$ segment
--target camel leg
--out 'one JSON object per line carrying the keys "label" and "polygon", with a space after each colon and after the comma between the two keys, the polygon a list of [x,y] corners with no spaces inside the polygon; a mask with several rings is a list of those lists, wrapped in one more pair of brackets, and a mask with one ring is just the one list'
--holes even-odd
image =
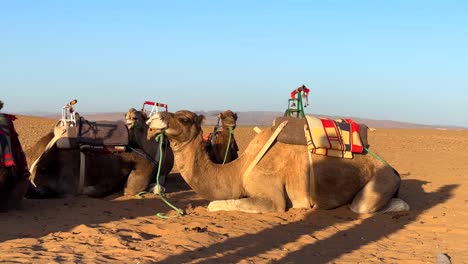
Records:
{"label": "camel leg", "polygon": [[21,207],[22,201],[27,190],[29,182],[27,178],[22,178],[17,184],[14,189],[10,192],[8,200],[9,200],[9,205],[7,206],[11,209],[17,209]]}
{"label": "camel leg", "polygon": [[152,177],[155,176],[155,169],[151,162],[144,160],[137,164],[131,172],[127,180],[126,185],[124,189],[124,195],[135,195],[147,189],[150,183]]}
{"label": "camel leg", "polygon": [[392,168],[387,166],[381,169],[363,188],[354,198],[350,206],[351,210],[356,213],[374,213],[383,209],[384,212],[408,210],[409,206],[401,199],[392,199],[392,198],[399,188],[400,184],[400,177]]}
{"label": "camel leg", "polygon": [[250,213],[271,212],[278,211],[285,212],[285,207],[283,204],[283,208],[278,208],[272,200],[268,198],[256,197],[250,197],[248,198],[238,199],[213,201],[209,203],[208,207],[208,211],[241,211]]}

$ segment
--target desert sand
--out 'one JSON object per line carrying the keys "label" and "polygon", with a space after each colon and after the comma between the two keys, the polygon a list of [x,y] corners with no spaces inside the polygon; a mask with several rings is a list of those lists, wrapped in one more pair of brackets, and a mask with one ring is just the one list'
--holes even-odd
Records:
{"label": "desert sand", "polygon": [[[400,196],[412,206],[409,212],[372,215],[358,215],[351,212],[346,206],[332,210],[308,209],[291,209],[284,213],[253,214],[237,212],[206,212],[208,202],[189,189],[175,169],[167,181],[167,199],[176,206],[185,210],[185,215],[168,219],[157,218],[157,212],[175,217],[175,212],[166,205],[155,195],[148,195],[144,198],[127,197],[117,194],[101,199],[94,199],[83,196],[44,200],[25,200],[22,209],[0,214],[0,262],[9,263],[435,263],[437,253],[447,253],[454,263],[468,263],[468,150],[468,131],[425,129],[379,129],[368,136],[371,148],[399,171],[402,176]],[[24,149],[28,149],[43,135],[51,129],[54,120],[32,117],[20,116],[15,123]],[[237,127],[235,135],[242,152],[254,135],[251,127]]]}

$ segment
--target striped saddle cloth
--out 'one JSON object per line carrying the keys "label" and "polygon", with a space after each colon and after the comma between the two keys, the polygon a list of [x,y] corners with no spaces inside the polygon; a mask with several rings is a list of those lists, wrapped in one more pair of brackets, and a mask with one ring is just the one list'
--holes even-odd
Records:
{"label": "striped saddle cloth", "polygon": [[359,124],[350,119],[343,119],[335,120],[310,116],[306,116],[306,121],[307,125],[304,129],[308,150],[315,154],[344,158],[353,158],[353,153],[363,153],[364,147],[360,137],[360,130],[361,128]]}
{"label": "striped saddle cloth", "polygon": [[0,167],[10,167],[15,165],[15,161],[14,159],[12,146],[11,137],[15,135],[11,131],[13,116],[2,114],[0,114]]}

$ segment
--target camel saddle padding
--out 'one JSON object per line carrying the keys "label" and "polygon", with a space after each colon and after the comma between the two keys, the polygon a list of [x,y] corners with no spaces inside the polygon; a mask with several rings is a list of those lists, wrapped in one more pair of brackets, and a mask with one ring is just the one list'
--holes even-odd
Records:
{"label": "camel saddle padding", "polygon": [[128,130],[125,123],[122,121],[90,121],[80,117],[79,125],[78,136],[77,140],[79,145],[87,145],[96,147],[99,146],[111,147],[126,146],[129,144],[129,137]]}
{"label": "camel saddle padding", "polygon": [[59,120],[54,129],[55,141],[55,145],[60,149],[69,149],[80,148],[81,150],[92,151],[117,152],[125,151],[126,147],[129,143],[129,137],[128,130],[125,123],[122,121],[90,121],[82,117],[79,117],[76,125],[74,124],[67,124],[65,125]]}
{"label": "camel saddle padding", "polygon": [[[307,145],[307,140],[304,134],[304,127],[308,125],[305,118],[289,117],[277,117],[273,122],[273,129],[275,129],[278,125],[284,121],[288,121],[288,125],[284,128],[278,136],[277,141],[288,144],[299,145]],[[359,134],[361,141],[362,145],[367,148],[369,147],[367,136],[368,129],[367,125],[363,124],[359,124],[361,128]]]}

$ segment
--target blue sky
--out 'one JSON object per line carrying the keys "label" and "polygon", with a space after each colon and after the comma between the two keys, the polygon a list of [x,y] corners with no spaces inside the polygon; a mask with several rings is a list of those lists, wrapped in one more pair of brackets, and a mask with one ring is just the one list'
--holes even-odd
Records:
{"label": "blue sky", "polygon": [[307,112],[333,115],[395,120],[419,123],[468,126],[468,15],[468,4],[463,1],[195,1],[19,1],[0,1],[0,98],[6,105],[3,111],[12,113],[38,111],[59,112],[62,105],[73,98],[79,99],[77,109],[81,112],[124,111],[131,107],[139,107],[145,99],[168,103],[170,110],[187,109],[191,110],[284,111],[290,91],[302,84],[307,85],[311,90]]}

